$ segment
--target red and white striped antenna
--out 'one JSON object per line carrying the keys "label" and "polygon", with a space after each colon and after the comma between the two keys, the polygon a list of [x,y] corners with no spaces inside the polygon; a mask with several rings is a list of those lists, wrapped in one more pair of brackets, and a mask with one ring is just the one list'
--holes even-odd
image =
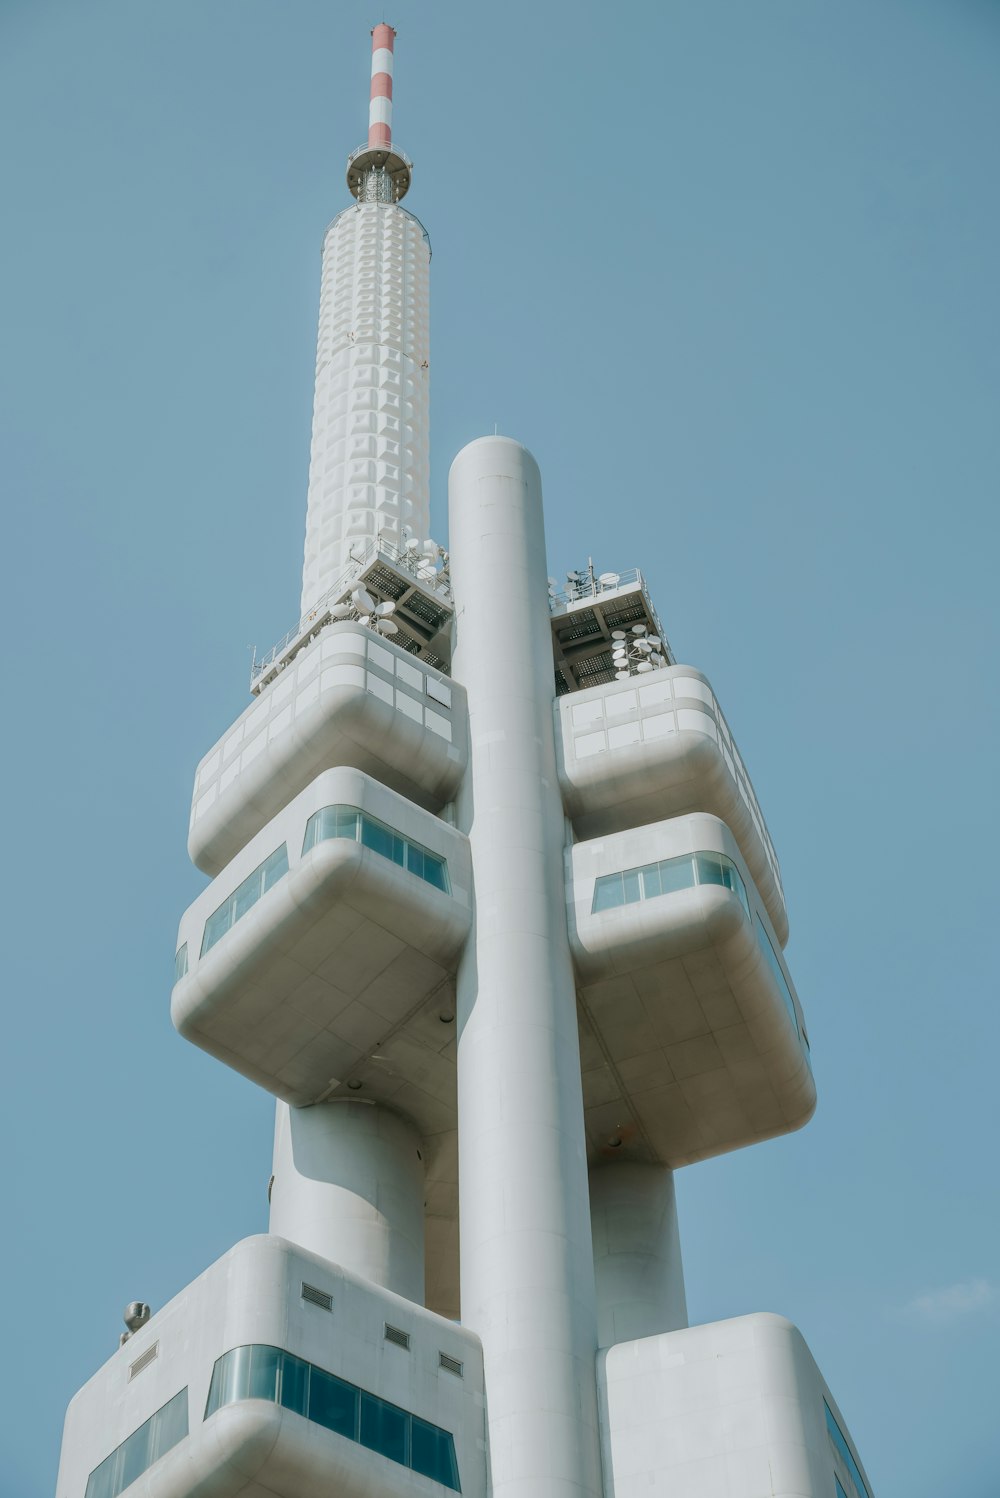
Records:
{"label": "red and white striped antenna", "polygon": [[372,29],[371,85],[370,90],[368,143],[369,148],[391,146],[392,98],[395,30],[386,23],[381,23]]}
{"label": "red and white striped antenna", "polygon": [[372,29],[371,73],[368,140],[348,158],[347,180],[349,189],[359,202],[398,202],[409,188],[413,164],[392,142],[392,113],[395,29],[383,21]]}

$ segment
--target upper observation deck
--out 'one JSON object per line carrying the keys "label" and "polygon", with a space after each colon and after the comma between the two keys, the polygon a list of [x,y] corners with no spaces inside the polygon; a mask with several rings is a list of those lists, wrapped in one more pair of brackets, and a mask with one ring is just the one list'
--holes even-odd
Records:
{"label": "upper observation deck", "polygon": [[390,636],[406,651],[441,671],[449,670],[451,650],[450,628],[453,612],[450,579],[444,554],[431,556],[414,541],[400,548],[380,536],[361,546],[339,579],[314,603],[286,635],[261,657],[253,650],[250,691],[257,696],[331,623],[368,612],[366,604],[359,612],[355,597],[360,589],[368,595],[374,608],[392,603]]}
{"label": "upper observation deck", "polygon": [[615,658],[620,639],[637,632],[657,641],[655,649],[670,664],[674,660],[641,572],[636,569],[597,574],[591,563],[586,570],[569,574],[564,590],[550,580],[550,601],[556,686],[559,695],[614,681],[618,667]]}
{"label": "upper observation deck", "polygon": [[188,846],[194,864],[215,876],[260,829],[323,770],[341,765],[360,769],[429,810],[437,811],[455,796],[469,756],[465,689],[427,662],[359,622],[334,622],[327,619],[204,757],[196,772]]}
{"label": "upper observation deck", "polygon": [[788,940],[788,922],[777,856],[746,767],[707,677],[690,666],[673,665],[557,698],[556,743],[560,781],[566,810],[579,837],[592,838],[695,811],[707,811],[721,818],[734,833],[764,902],[782,947]]}

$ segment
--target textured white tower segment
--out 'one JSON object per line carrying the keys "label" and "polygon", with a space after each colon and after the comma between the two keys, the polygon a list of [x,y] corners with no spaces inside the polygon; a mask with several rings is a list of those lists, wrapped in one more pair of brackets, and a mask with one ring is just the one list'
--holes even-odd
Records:
{"label": "textured white tower segment", "polygon": [[373,32],[369,143],[349,159],[348,182],[359,201],[332,221],[324,242],[301,610],[303,616],[345,573],[356,556],[378,537],[399,547],[404,525],[424,539],[429,529],[429,240],[420,223],[397,203],[409,184],[409,162],[391,146],[392,28],[381,24]]}

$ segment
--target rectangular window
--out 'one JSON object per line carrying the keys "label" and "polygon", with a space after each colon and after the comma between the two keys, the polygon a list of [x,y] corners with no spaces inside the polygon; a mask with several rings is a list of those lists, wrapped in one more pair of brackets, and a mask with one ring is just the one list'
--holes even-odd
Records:
{"label": "rectangular window", "polygon": [[309,1406],[309,1419],[326,1428],[353,1440],[358,1441],[358,1415],[359,1389],[317,1368],[312,1366],[310,1377]]}
{"label": "rectangular window", "polygon": [[[347,1439],[355,1441],[456,1491],[461,1492],[453,1435],[279,1348],[258,1345],[233,1349],[215,1361],[205,1415],[206,1420],[224,1405],[248,1398],[266,1398]],[[124,1448],[119,1448],[91,1476],[85,1498],[117,1498],[116,1462]],[[450,1366],[461,1376],[462,1363],[441,1353],[441,1366]],[[176,1397],[183,1400],[183,1436],[187,1434],[187,1391]],[[148,1423],[153,1425],[172,1408],[169,1404]],[[169,1427],[175,1435],[179,1423]]]}
{"label": "rectangular window", "polygon": [[829,1406],[824,1399],[824,1407],[828,1432],[833,1443],[849,1471],[857,1493],[857,1498],[871,1498],[870,1494],[847,1440]]}
{"label": "rectangular window", "polygon": [[114,1498],[144,1474],[154,1462],[176,1446],[188,1433],[187,1388],[184,1388],[136,1430],[89,1475],[85,1498]]}
{"label": "rectangular window", "polygon": [[348,807],[327,807],[313,814],[307,822],[303,845],[304,855],[320,842],[335,838],[359,839],[362,845],[445,893],[450,892],[446,861],[374,818]]}
{"label": "rectangular window", "polygon": [[361,1411],[360,1438],[361,1444],[403,1465],[409,1465],[408,1416],[403,1410],[363,1391],[361,1395]]}
{"label": "rectangular window", "polygon": [[226,901],[206,921],[201,950],[203,956],[258,902],[262,895],[288,873],[287,847],[283,843],[237,887]]}
{"label": "rectangular window", "polygon": [[594,913],[622,906],[624,902],[624,890],[621,872],[599,878],[596,882],[592,909]]}
{"label": "rectangular window", "polygon": [[178,950],[175,955],[174,979],[175,983],[188,973],[188,952],[187,943],[184,943]]}

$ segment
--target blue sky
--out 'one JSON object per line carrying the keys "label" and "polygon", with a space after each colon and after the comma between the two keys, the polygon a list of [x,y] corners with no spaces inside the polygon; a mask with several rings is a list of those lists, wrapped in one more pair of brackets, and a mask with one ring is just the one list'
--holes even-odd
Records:
{"label": "blue sky", "polygon": [[[741,744],[781,857],[793,928],[788,954],[809,1024],[821,1105],[802,1133],[680,1172],[677,1184],[691,1314],[701,1321],[767,1308],[798,1322],[843,1407],[879,1498],[996,1498],[996,1349],[1000,1320],[1000,1217],[996,1188],[996,561],[998,508],[1000,7],[991,0],[684,0],[612,5],[397,0],[396,136],[418,165],[409,203],[432,238],[433,505],[442,534],[450,457],[495,424],[533,448],[545,477],[550,568],[643,566],[678,656],[710,674]],[[164,1301],[238,1239],[265,1227],[272,1107],[255,1087],[175,1038],[167,1015],[175,923],[203,883],[184,855],[191,777],[198,758],[245,705],[249,643],[267,646],[295,621],[301,560],[321,233],[346,200],[342,159],[366,132],[368,29],[382,14],[351,0],[3,0],[0,4],[0,186],[7,221],[0,251],[0,445],[6,520],[6,1059],[2,1337],[8,1367],[0,1489],[23,1498],[52,1493],[65,1402],[115,1345],[126,1300]]]}

